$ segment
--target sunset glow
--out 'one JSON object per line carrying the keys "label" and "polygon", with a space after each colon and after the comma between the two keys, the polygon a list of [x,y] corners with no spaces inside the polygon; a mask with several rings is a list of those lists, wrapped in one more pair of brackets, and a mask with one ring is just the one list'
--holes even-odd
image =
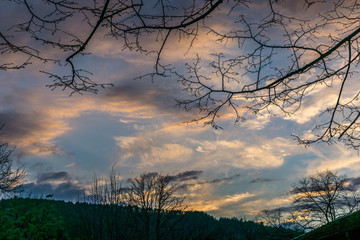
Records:
{"label": "sunset glow", "polygon": [[[97,94],[86,92],[82,95],[63,88],[50,89],[46,87],[52,80],[45,74],[38,71],[67,73],[69,65],[52,64],[35,59],[25,69],[0,71],[0,125],[4,124],[1,134],[1,141],[17,148],[13,155],[19,166],[23,165],[27,173],[26,179],[27,191],[33,194],[54,194],[54,199],[73,201],[78,197],[78,193],[86,193],[94,175],[106,179],[113,166],[126,186],[128,179],[136,177],[145,172],[155,172],[172,176],[183,173],[190,176],[180,180],[178,185],[183,185],[180,194],[186,197],[185,202],[189,210],[204,211],[216,217],[255,217],[263,209],[280,207],[291,203],[291,197],[288,192],[292,184],[303,177],[325,169],[333,170],[353,178],[359,179],[360,161],[358,152],[339,143],[331,144],[317,143],[306,147],[297,143],[294,136],[313,136],[310,130],[326,116],[318,115],[337,101],[338,88],[330,88],[324,84],[306,90],[298,111],[293,114],[286,114],[273,105],[256,115],[244,106],[251,101],[242,96],[237,96],[232,99],[240,106],[238,111],[247,121],[238,120],[231,107],[225,106],[215,119],[221,128],[216,129],[205,124],[208,119],[195,121],[203,116],[204,112],[192,109],[187,111],[176,105],[178,99],[187,99],[189,95],[175,74],[169,77],[138,78],[154,71],[156,56],[150,51],[143,54],[127,49],[123,50],[123,43],[99,31],[85,49],[91,54],[75,58],[76,64],[92,73],[90,80],[101,83],[111,83],[115,85],[100,89]],[[215,79],[217,75],[208,63],[214,60],[213,53],[220,53],[229,58],[242,54],[237,40],[223,40],[207,28],[200,27],[198,38],[194,40],[179,33],[171,35],[161,54],[161,64],[170,64],[184,75],[188,73],[184,64],[194,64],[198,55],[201,66],[199,72]],[[240,5],[229,14],[230,6],[225,4],[206,23],[217,31],[223,33],[235,34],[236,20],[246,8]],[[236,65],[238,82],[229,82],[228,89],[235,89],[248,83],[252,76],[245,75]],[[11,14],[20,15],[12,5],[3,0],[0,4],[0,19]],[[141,40],[145,49],[158,49],[161,36],[152,36]],[[346,84],[347,94],[343,98],[348,101],[359,89],[360,81],[356,80]],[[257,12],[260,16],[264,15],[268,1],[254,1],[249,12]],[[290,15],[302,6],[286,0],[279,10]],[[42,50],[46,55],[55,58],[67,54],[45,45]],[[67,28],[81,35],[86,35],[86,29],[82,30],[80,21]],[[17,62],[24,57],[20,54],[0,56],[10,62]],[[317,34],[325,39],[333,29],[321,29]],[[318,72],[308,72],[301,76],[305,82]],[[8,28],[12,23],[1,20],[0,29]],[[20,36],[19,42],[31,44],[33,40]],[[316,54],[304,56],[303,60],[312,60]],[[288,61],[285,55],[277,60],[281,63]],[[289,107],[289,113],[299,105]],[[354,73],[353,78],[359,77],[359,73]],[[310,16],[316,9],[306,13]],[[220,83],[214,81],[214,86]]]}

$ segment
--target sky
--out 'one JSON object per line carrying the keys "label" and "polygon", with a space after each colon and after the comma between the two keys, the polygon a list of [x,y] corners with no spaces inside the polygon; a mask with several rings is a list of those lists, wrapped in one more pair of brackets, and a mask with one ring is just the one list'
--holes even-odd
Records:
{"label": "sky", "polygon": [[[289,118],[281,114],[274,116],[253,116],[244,122],[235,123],[235,116],[225,113],[219,121],[222,129],[214,129],[201,123],[186,123],[199,113],[186,111],[176,106],[175,99],[187,96],[180,84],[173,78],[159,78],[153,81],[135,78],[152,71],[155,56],[122,50],[120,42],[105,36],[100,31],[87,48],[92,54],[75,59],[76,63],[93,73],[92,80],[99,82],[111,82],[115,86],[101,89],[98,94],[86,93],[82,95],[59,89],[52,90],[45,86],[52,81],[40,71],[67,71],[57,66],[35,61],[24,69],[0,71],[0,122],[5,124],[1,141],[17,147],[14,154],[17,164],[25,167],[27,191],[34,195],[53,194],[55,199],[74,200],[90,186],[93,175],[106,178],[114,165],[124,182],[145,172],[155,172],[177,176],[188,176],[179,178],[187,187],[182,193],[190,210],[204,211],[216,217],[254,217],[263,209],[284,206],[292,201],[288,192],[292,184],[301,178],[325,169],[330,169],[354,178],[359,178],[360,162],[358,153],[339,144],[316,144],[306,147],[299,145],[291,134],[303,135],[317,123],[320,111],[328,106],[328,102],[336,100],[336,94],[330,90],[316,92],[309,96],[299,111]],[[199,54],[204,61],[211,58],[211,53],[218,52],[230,55],[239,50],[234,42],[216,42],[216,37],[201,29],[200,36],[188,52],[189,40],[178,41],[177,35],[166,45],[162,60],[184,69],[185,63],[190,62]],[[231,30],[232,15],[227,16],[225,7],[218,11],[211,23],[215,29],[226,31]],[[0,16],[17,12],[10,2],[3,1]],[[267,1],[255,1],[254,10],[266,11]],[[2,54],[1,58],[11,61],[18,56]],[[284,5],[284,10],[291,12],[294,6]],[[49,55],[56,54],[53,49],[45,49]]]}

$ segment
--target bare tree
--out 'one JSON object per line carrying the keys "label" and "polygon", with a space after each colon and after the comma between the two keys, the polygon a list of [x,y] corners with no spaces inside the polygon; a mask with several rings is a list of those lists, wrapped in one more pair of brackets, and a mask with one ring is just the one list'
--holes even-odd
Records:
{"label": "bare tree", "polygon": [[128,216],[126,211],[124,211],[125,201],[121,178],[116,173],[114,166],[113,166],[108,178],[99,178],[94,174],[93,180],[88,194],[84,196],[83,203],[89,203],[89,205],[79,205],[79,213],[83,220],[84,231],[89,239],[121,239],[126,238],[124,231]]}
{"label": "bare tree", "polygon": [[287,221],[286,213],[280,208],[276,209],[272,209],[270,210],[268,209],[262,210],[258,216],[257,217],[257,221],[260,222],[261,222],[269,226],[275,227],[279,227],[285,224]]}
{"label": "bare tree", "polygon": [[14,149],[9,149],[8,144],[0,144],[0,192],[5,194],[10,193],[14,193],[20,191],[22,188],[22,183],[25,176],[25,172],[22,168],[18,168],[14,169],[13,166],[13,160],[11,157],[12,152],[13,154]]}
{"label": "bare tree", "polygon": [[360,205],[360,195],[356,188],[351,183],[351,179],[343,175],[339,175],[335,172],[327,170],[326,171],[320,172],[313,176],[305,177],[295,184],[290,191],[294,196],[292,216],[291,220],[296,222],[306,229],[318,227],[334,220],[337,218],[353,212],[359,209]]}
{"label": "bare tree", "polygon": [[[14,161],[11,157],[12,152],[13,153],[15,149],[13,148],[9,148],[8,144],[4,143],[3,143],[1,144],[0,145],[0,194],[16,193],[17,192],[21,190],[22,190],[22,186],[23,180],[26,174],[23,168],[14,168],[13,163],[14,165]],[[0,129],[1,131],[4,126],[3,124],[1,127],[0,125]]]}
{"label": "bare tree", "polygon": [[272,233],[274,239],[291,239],[295,237],[295,236],[304,232],[304,229],[297,224],[292,217],[292,213],[295,209],[292,207],[281,207],[279,208],[262,210],[256,217],[256,222],[265,224],[266,225],[278,229]]}
{"label": "bare tree", "polygon": [[[159,240],[163,238],[164,231],[164,227],[172,213],[170,212],[177,210],[184,210],[185,206],[183,205],[184,197],[176,196],[176,192],[179,190],[179,186],[171,182],[171,177],[162,175],[157,173],[143,173],[138,177],[130,180],[130,186],[127,195],[129,204],[136,206],[140,208],[140,217],[144,223],[145,237],[148,240],[155,232],[155,238]],[[154,215],[155,219],[151,219]]]}

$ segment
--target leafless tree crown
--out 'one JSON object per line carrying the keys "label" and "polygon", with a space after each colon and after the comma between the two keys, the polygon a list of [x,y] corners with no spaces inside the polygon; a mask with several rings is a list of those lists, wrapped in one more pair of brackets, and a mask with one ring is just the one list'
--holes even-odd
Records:
{"label": "leafless tree crown", "polygon": [[129,204],[130,204],[146,209],[154,209],[163,212],[175,210],[180,210],[184,208],[183,204],[184,198],[176,196],[176,192],[179,190],[179,186],[171,181],[171,177],[164,175],[166,176],[156,173],[143,173],[138,177],[130,180],[130,186],[128,190],[127,196]]}
{"label": "leafless tree crown", "polygon": [[307,230],[317,228],[338,218],[354,212],[360,210],[360,200],[359,187],[354,184],[353,179],[349,178],[345,175],[339,175],[338,173],[328,170],[326,170],[313,175],[303,178],[293,185],[289,192],[293,197],[291,205],[284,206],[274,209],[267,209],[262,211],[259,217],[265,224],[276,227],[283,226],[290,226],[294,229],[300,229]]}
{"label": "leafless tree crown", "polygon": [[[170,219],[174,211],[183,211],[186,207],[183,203],[185,198],[176,195],[176,192],[180,189],[178,185],[172,181],[171,177],[167,175],[163,175],[156,173],[143,173],[138,177],[130,180],[130,186],[127,193],[128,203],[138,207],[142,210],[139,213],[140,218],[143,222],[145,227],[144,231],[147,238],[145,239],[149,239],[152,232],[154,232],[157,240],[162,239],[163,231],[164,231],[163,227]],[[154,220],[151,219],[151,215],[155,216]]]}
{"label": "leafless tree crown", "polygon": [[343,175],[339,175],[335,172],[327,170],[326,171],[320,172],[315,175],[304,178],[292,186],[290,193],[294,194],[293,208],[292,219],[300,224],[305,228],[311,228],[318,227],[334,220],[337,218],[353,212],[359,209],[360,205],[360,195],[356,188],[351,184],[351,179]]}
{"label": "leafless tree crown", "polygon": [[[105,87],[112,84],[94,82],[90,77],[91,73],[80,67],[79,58],[91,52],[88,45],[99,35],[119,40],[120,48],[137,51],[144,54],[154,54],[154,72],[146,75],[150,77],[159,76],[176,78],[189,93],[189,97],[178,101],[178,105],[188,110],[201,111],[194,121],[204,120],[206,124],[219,128],[217,120],[224,112],[233,111],[237,123],[247,118],[252,114],[283,114],[291,116],[299,110],[303,104],[314,104],[314,95],[320,92],[327,91],[331,103],[323,107],[319,122],[307,136],[295,136],[299,143],[307,145],[317,142],[328,142],[341,141],[349,147],[358,149],[360,145],[359,132],[359,93],[357,85],[357,70],[359,59],[359,43],[360,29],[358,25],[360,4],[354,0],[338,0],[324,1],[320,0],[286,1],[269,0],[265,1],[237,0],[181,1],[159,0],[150,1],[134,0],[73,1],[69,0],[54,1],[50,0],[34,1],[23,0],[1,2],[5,9],[15,9],[23,16],[8,26],[2,21],[0,32],[0,53],[4,56],[21,56],[24,61],[16,62],[4,60],[0,62],[0,69],[5,70],[24,68],[35,59],[60,65],[67,69],[67,73],[55,72],[45,72],[53,81],[48,87],[70,89],[74,92],[97,92],[99,87]],[[201,55],[192,63],[187,63],[185,72],[173,68],[171,63],[163,62],[162,55],[172,36],[177,34],[191,40],[190,47],[201,35],[204,29],[219,42],[226,43],[221,51],[227,54],[213,52],[213,61],[207,62],[201,59]],[[218,16],[225,16],[230,24],[223,28],[217,28],[215,23]],[[145,44],[150,40],[158,43],[155,48]],[[46,55],[48,49],[54,49],[58,54]]]}
{"label": "leafless tree crown", "polygon": [[310,138],[296,137],[300,143],[307,145],[316,142],[323,141],[331,144],[336,139],[342,141],[348,146],[357,149],[359,145],[358,120],[360,113],[358,106],[359,90],[353,88],[359,59],[359,37],[360,29],[357,24],[360,4],[356,1],[303,1],[303,7],[295,9],[299,15],[285,7],[287,1],[268,1],[267,15],[262,18],[255,18],[245,14],[239,18],[235,29],[225,33],[210,29],[210,33],[216,35],[219,41],[226,41],[233,40],[237,41],[240,54],[235,56],[227,56],[223,54],[214,54],[215,60],[209,63],[208,67],[204,69],[199,58],[193,63],[187,65],[188,73],[178,75],[179,80],[192,95],[191,99],[179,101],[179,105],[189,110],[198,109],[204,114],[196,120],[206,120],[206,123],[218,128],[216,121],[223,111],[232,110],[236,116],[236,121],[244,120],[244,110],[256,114],[275,114],[281,112],[287,116],[292,116],[311,95],[318,91],[327,91],[334,96],[330,107],[324,109],[323,115],[327,114],[323,123],[316,125]]}
{"label": "leafless tree crown", "polygon": [[[101,34],[106,38],[112,38],[120,41],[119,48],[132,50],[147,54],[155,54],[155,70],[154,74],[165,75],[169,65],[161,63],[160,59],[163,49],[171,34],[177,34],[187,37],[191,37],[195,40],[200,23],[214,11],[224,1],[183,1],[179,2],[166,0],[145,1],[141,0],[123,0],[83,1],[62,0],[58,1],[48,0],[35,1],[25,0],[18,0],[14,1],[5,1],[3,9],[9,9],[23,16],[15,21],[10,21],[12,25],[4,26],[0,29],[0,50],[2,55],[17,55],[26,61],[0,63],[0,69],[5,70],[25,68],[34,59],[46,62],[62,65],[69,74],[62,75],[59,73],[45,72],[54,82],[48,85],[52,89],[57,88],[70,89],[74,92],[97,92],[99,87],[105,87],[112,84],[96,83],[89,78],[91,74],[88,70],[80,68],[77,60],[79,56],[89,54],[88,47],[90,42],[95,40],[97,34]],[[159,43],[157,49],[147,49],[146,44],[150,39]],[[51,48],[57,51],[57,56],[48,56],[44,53]],[[27,44],[20,43],[25,37]]]}
{"label": "leafless tree crown", "polygon": [[[2,193],[3,194],[6,194],[15,193],[21,190],[22,190],[22,186],[23,180],[26,174],[23,168],[14,168],[14,161],[11,157],[11,155],[14,151],[14,148],[9,148],[8,144],[4,143],[0,145],[0,197]],[[0,129],[1,130],[3,126],[1,126]]]}

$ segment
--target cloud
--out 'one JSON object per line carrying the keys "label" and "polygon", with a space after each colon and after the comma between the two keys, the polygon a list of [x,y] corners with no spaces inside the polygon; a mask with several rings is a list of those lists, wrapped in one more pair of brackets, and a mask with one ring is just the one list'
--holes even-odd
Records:
{"label": "cloud", "polygon": [[[166,175],[169,181],[172,182],[184,182],[193,180],[197,180],[199,177],[203,172],[204,171],[197,171],[194,170],[190,171],[186,171],[178,173],[174,175]],[[146,177],[150,177],[155,176],[159,174],[158,172],[145,172],[144,175]],[[130,178],[127,180],[128,182],[132,180],[132,178]]]}
{"label": "cloud", "polygon": [[230,181],[236,178],[240,177],[240,174],[235,174],[229,177],[219,178],[208,181],[205,183],[222,183]]}
{"label": "cloud", "polygon": [[192,170],[194,171],[187,171],[181,172],[175,175],[169,175],[170,180],[173,181],[177,181],[179,182],[191,180],[195,180],[199,178],[199,174],[200,175],[204,172],[202,171],[198,171]]}
{"label": "cloud", "polygon": [[284,196],[272,198],[262,196],[259,194],[256,199],[249,201],[243,203],[238,206],[238,210],[243,212],[249,215],[255,216],[261,212],[262,210],[269,209],[273,209],[280,208],[285,206],[285,207],[289,206],[292,202],[293,199],[292,196]]}
{"label": "cloud", "polygon": [[251,179],[250,183],[255,183],[262,182],[260,183],[266,182],[279,181],[279,179],[275,179],[263,178],[257,178],[252,180]]}
{"label": "cloud", "polygon": [[317,87],[317,89],[310,92],[308,96],[303,100],[301,104],[301,108],[294,114],[288,117],[285,117],[285,119],[295,121],[300,124],[306,123],[310,121],[315,117],[319,116],[320,113],[326,109],[334,106],[336,102],[337,96],[337,92],[335,88],[330,88],[325,85],[321,87]]}
{"label": "cloud", "polygon": [[360,170],[360,160],[358,154],[355,152],[350,150],[346,147],[342,145],[338,144],[334,144],[330,147],[325,145],[318,145],[315,147],[310,147],[309,149],[317,158],[309,162],[305,174],[310,175],[314,174],[319,171],[326,169],[334,171],[354,171],[354,173]]}
{"label": "cloud", "polygon": [[[197,190],[196,189],[203,185],[217,186],[226,184],[231,183],[231,181],[239,177],[241,175],[239,174],[235,174],[228,177],[218,178],[217,178],[210,180],[205,180],[207,181],[201,180],[196,181],[198,182],[186,183],[184,183],[179,187],[183,190],[192,192]],[[197,175],[196,177],[189,179],[185,179],[188,180],[196,180],[198,179]],[[199,171],[194,171],[197,172],[201,172]]]}
{"label": "cloud", "polygon": [[144,153],[149,152],[153,141],[152,139],[145,136],[140,136],[136,137],[130,136],[117,136],[119,137],[114,137],[114,138],[117,143],[117,144],[121,149],[121,153],[123,158],[127,158],[140,154]]}
{"label": "cloud", "polygon": [[70,177],[68,173],[69,172],[63,171],[59,171],[61,172],[52,172],[44,173],[39,176],[38,175],[37,181],[38,183],[47,182],[55,180],[68,180]]}
{"label": "cloud", "polygon": [[[151,166],[154,170],[159,171],[159,166],[163,170],[169,171],[169,168],[164,169],[164,163],[172,163],[172,166],[178,165],[182,167],[177,169],[185,171],[185,167],[184,163],[188,162],[189,165],[186,168],[192,167],[194,162],[189,162],[195,159],[193,146],[185,139],[192,138],[197,136],[206,130],[205,128],[199,128],[198,126],[175,123],[171,121],[163,124],[157,122],[153,125],[148,125],[145,129],[138,128],[138,132],[130,136],[118,136],[114,138],[119,149],[119,156],[122,166],[130,164],[134,167],[147,167]],[[199,167],[194,167],[192,168],[196,169]]]}
{"label": "cloud", "polygon": [[[119,148],[119,165],[127,166],[134,170],[144,169],[148,170],[149,166],[154,171],[171,171],[170,166],[181,171],[185,171],[185,164],[187,169],[200,169],[206,172],[211,169],[216,169],[217,174],[233,168],[242,169],[268,169],[281,167],[289,157],[303,153],[303,148],[296,145],[294,141],[279,137],[269,139],[265,137],[260,138],[251,134],[243,138],[238,136],[243,136],[242,128],[236,128],[235,126],[231,132],[210,130],[207,128],[200,128],[195,125],[174,125],[164,124],[139,130],[136,134],[128,136],[118,136],[114,138]],[[169,163],[168,167],[165,163]]]}
{"label": "cloud", "polygon": [[1,141],[9,143],[17,146],[18,153],[22,156],[28,154],[43,155],[57,154],[55,155],[69,154],[57,144],[56,138],[63,135],[71,130],[76,130],[70,123],[71,120],[94,111],[101,112],[110,116],[119,116],[121,121],[125,124],[133,124],[144,119],[150,119],[157,115],[158,118],[166,116],[170,118],[176,115],[180,116],[174,107],[175,103],[168,92],[155,84],[148,83],[144,85],[144,81],[140,80],[138,81],[124,81],[116,87],[107,89],[97,96],[89,95],[79,96],[75,95],[70,98],[62,93],[48,92],[35,84],[26,88],[16,86],[16,81],[10,86],[0,90],[4,93],[1,99],[2,103],[0,107],[0,124],[5,124],[3,131],[5,134],[1,136]]}
{"label": "cloud", "polygon": [[66,165],[64,166],[67,168],[72,167],[76,165],[76,162],[72,162]]}
{"label": "cloud", "polygon": [[164,162],[164,163],[172,161],[179,161],[186,162],[190,160],[192,156],[193,152],[193,150],[187,147],[183,146],[179,144],[164,144],[164,145],[156,147],[152,147],[148,156],[145,160],[149,163],[155,163]]}
{"label": "cloud", "polygon": [[360,177],[354,177],[356,178],[351,178],[350,180],[353,186],[356,186],[354,187],[359,188],[360,186]]}
{"label": "cloud", "polygon": [[121,149],[122,156],[125,158],[135,157],[137,156],[143,163],[152,165],[158,163],[180,161],[187,161],[191,158],[193,151],[189,148],[176,143],[170,143],[166,144],[156,143],[155,139],[139,136],[141,137],[115,137],[116,142]]}
{"label": "cloud", "polygon": [[85,187],[77,181],[73,179],[69,173],[65,171],[60,171],[58,172],[44,172],[38,175],[34,181],[24,184],[25,193],[35,197],[49,195],[53,194],[54,199],[58,199],[72,201],[77,200],[79,196],[85,195]]}
{"label": "cloud", "polygon": [[4,134],[2,137],[2,141],[13,145],[17,145],[20,149],[20,154],[34,153],[35,154],[55,154],[59,155],[63,153],[63,150],[52,142],[52,139],[68,130],[66,124],[61,120],[52,121],[47,115],[42,112],[35,111],[31,113],[21,112],[9,110],[0,112],[0,121],[6,125],[3,129]]}
{"label": "cloud", "polygon": [[[171,102],[171,98],[165,90],[160,88],[162,87],[160,85],[157,89],[157,84],[153,84],[148,82],[144,80],[128,80],[124,81],[112,88],[108,88],[102,95],[101,98],[104,102],[113,104],[118,103],[125,103],[129,106],[136,106],[142,110],[146,110],[147,108],[156,109],[163,109]],[[175,102],[171,105],[174,106]],[[123,110],[126,111],[126,109]]]}
{"label": "cloud", "polygon": [[252,197],[256,196],[255,194],[247,192],[243,193],[239,193],[223,196],[222,197],[217,199],[205,200],[191,201],[191,206],[193,210],[198,211],[203,211],[212,212],[218,210],[225,210],[228,205],[236,204],[240,204],[243,201]]}
{"label": "cloud", "polygon": [[[209,34],[209,29],[199,25],[196,34],[197,34],[195,42],[192,36],[189,37],[185,35],[180,31],[178,32],[174,31],[168,38],[163,50],[161,57],[162,63],[171,63],[182,62],[191,60],[195,58],[197,53],[201,53],[204,58],[208,58],[215,52],[232,53],[231,47],[237,45],[237,41],[229,41],[225,42],[217,41],[218,37],[213,34]],[[128,51],[118,47],[118,39],[106,38],[100,37],[94,40],[90,43],[92,54],[105,58],[120,59],[134,65],[139,68],[138,70],[142,71],[144,67],[150,69],[155,63],[155,52],[149,52],[152,51],[158,51],[160,48],[162,43],[161,34],[156,33],[151,35],[137,39],[142,47],[142,49],[147,49],[149,54],[143,54],[141,55],[136,52]],[[210,18],[207,19],[208,25],[220,32],[230,32],[232,20],[225,17],[214,20]],[[225,16],[229,11],[228,7],[220,12]],[[182,9],[185,6],[181,6]]]}
{"label": "cloud", "polygon": [[43,155],[54,154],[58,155],[65,154],[64,150],[59,147],[54,140],[56,137],[60,136],[71,129],[66,120],[73,117],[79,116],[79,110],[75,109],[70,109],[70,106],[81,106],[83,101],[73,103],[68,99],[42,92],[43,89],[38,89],[30,87],[26,90],[21,87],[16,88],[14,85],[12,90],[2,97],[2,104],[0,110],[0,122],[5,124],[2,137],[2,141],[17,146],[18,152],[22,155],[30,154]]}
{"label": "cloud", "polygon": [[281,166],[284,162],[284,157],[289,154],[288,148],[291,146],[286,139],[280,138],[276,138],[271,141],[271,145],[266,139],[259,139],[256,146],[248,142],[237,140],[230,141],[226,140],[208,141],[190,140],[195,145],[197,149],[201,148],[201,150],[199,158],[208,159],[206,160],[214,165],[224,164],[232,166],[237,168],[248,169],[254,168],[258,169],[265,168],[272,168]]}
{"label": "cloud", "polygon": [[64,200],[71,201],[77,200],[79,196],[83,196],[85,193],[85,188],[82,186],[72,182],[65,182],[58,184],[54,185],[49,183],[28,183],[24,185],[25,190],[27,194],[37,197],[42,196],[49,195],[53,194],[54,199]]}

